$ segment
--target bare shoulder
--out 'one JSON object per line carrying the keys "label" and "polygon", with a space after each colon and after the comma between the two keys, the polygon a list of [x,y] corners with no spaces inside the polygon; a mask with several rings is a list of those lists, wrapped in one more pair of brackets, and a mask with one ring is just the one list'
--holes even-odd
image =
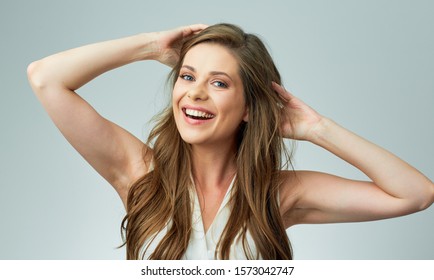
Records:
{"label": "bare shoulder", "polygon": [[305,195],[308,188],[316,185],[328,175],[326,174],[314,171],[298,170],[284,170],[280,172],[281,179],[280,177],[281,182],[279,194],[280,202],[280,212],[284,223],[285,229],[299,223],[299,217],[302,213],[300,206],[300,202]]}
{"label": "bare shoulder", "polygon": [[279,191],[280,213],[282,217],[285,228],[287,228],[294,224],[289,214],[295,206],[299,198],[302,191],[301,182],[303,175],[300,171],[286,170],[280,171],[280,182],[281,182]]}
{"label": "bare shoulder", "polygon": [[280,194],[280,204],[282,210],[290,210],[303,192],[303,189],[307,181],[312,180],[315,175],[315,172],[310,171],[288,170],[284,170],[280,172],[280,183],[281,181],[279,196]]}

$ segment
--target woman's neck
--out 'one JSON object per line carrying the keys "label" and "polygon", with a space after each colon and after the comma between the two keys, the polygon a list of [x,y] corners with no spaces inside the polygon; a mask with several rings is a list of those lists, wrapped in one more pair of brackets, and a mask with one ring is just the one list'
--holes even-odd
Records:
{"label": "woman's neck", "polygon": [[226,188],[228,183],[232,179],[236,172],[236,148],[232,146],[227,145],[224,147],[208,147],[193,145],[192,148],[192,174],[196,184],[203,190],[213,188]]}

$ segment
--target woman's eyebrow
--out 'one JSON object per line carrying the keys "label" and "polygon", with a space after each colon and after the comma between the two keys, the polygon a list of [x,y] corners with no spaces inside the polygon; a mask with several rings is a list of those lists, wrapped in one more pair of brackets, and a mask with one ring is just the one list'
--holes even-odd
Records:
{"label": "woman's eyebrow", "polygon": [[[233,80],[230,75],[229,76],[226,72],[218,71],[212,71],[208,73],[211,75],[223,75],[228,77],[231,81]],[[189,65],[184,65],[180,68],[186,68],[193,72],[196,72],[196,69],[193,67]]]}
{"label": "woman's eyebrow", "polygon": [[191,66],[187,65],[184,65],[180,68],[186,68],[194,72],[196,72],[195,68]]}

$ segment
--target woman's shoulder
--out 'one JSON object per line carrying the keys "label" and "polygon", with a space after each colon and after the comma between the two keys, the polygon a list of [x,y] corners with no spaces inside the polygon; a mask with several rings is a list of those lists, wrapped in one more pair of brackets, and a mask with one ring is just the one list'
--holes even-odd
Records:
{"label": "woman's shoulder", "polygon": [[295,223],[291,220],[294,215],[290,214],[295,212],[297,203],[303,194],[306,184],[310,179],[311,177],[315,177],[318,172],[303,170],[282,170],[279,175],[280,177],[279,194],[280,212],[286,229]]}
{"label": "woman's shoulder", "polygon": [[299,196],[300,188],[300,172],[295,170],[281,170],[279,176],[279,199],[280,211],[283,218],[287,212],[294,207]]}

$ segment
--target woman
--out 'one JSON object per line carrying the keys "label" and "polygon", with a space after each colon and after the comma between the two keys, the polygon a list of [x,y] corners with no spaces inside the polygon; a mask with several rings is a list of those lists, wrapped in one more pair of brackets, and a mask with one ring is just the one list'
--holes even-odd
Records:
{"label": "woman", "polygon": [[[117,191],[128,212],[122,224],[126,235],[127,259],[165,259],[292,259],[292,251],[285,230],[295,224],[369,221],[409,214],[429,207],[434,202],[434,185],[428,178],[392,154],[354,134],[313,110],[282,87],[279,73],[265,47],[257,37],[229,24],[208,26],[192,25],[168,31],[144,34],[86,46],[53,55],[31,64],[28,68],[29,79],[37,96],[59,129],[74,147]],[[171,74],[173,86],[172,105],[162,113],[146,144],[118,126],[102,117],[74,91],[103,73],[129,63],[152,59],[173,67]],[[373,182],[356,181],[318,172],[282,170],[291,162],[283,142],[284,138],[309,141],[331,152],[364,172]]]}

